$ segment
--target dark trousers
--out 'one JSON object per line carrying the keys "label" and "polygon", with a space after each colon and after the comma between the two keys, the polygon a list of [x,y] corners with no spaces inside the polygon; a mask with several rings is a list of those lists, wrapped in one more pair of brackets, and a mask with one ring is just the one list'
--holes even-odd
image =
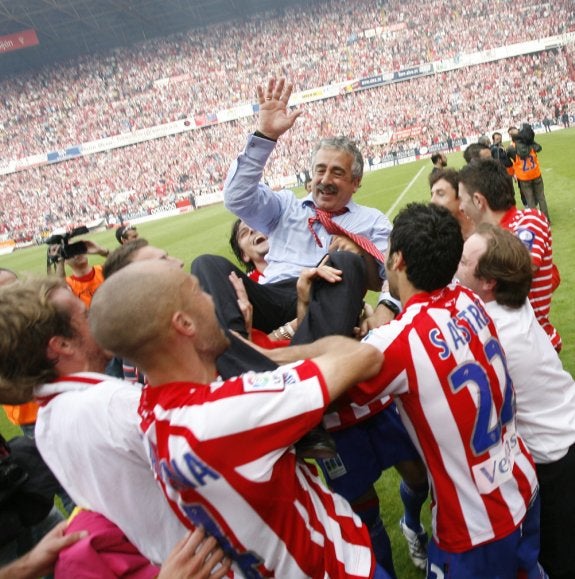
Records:
{"label": "dark trousers", "polygon": [[550,220],[548,208],[544,191],[544,185],[542,177],[539,177],[532,180],[524,181],[518,180],[518,184],[522,198],[526,200],[527,207],[532,208],[539,208],[545,215]]}
{"label": "dark trousers", "polygon": [[[212,296],[220,323],[227,330],[234,330],[243,335],[247,335],[243,316],[238,306],[235,291],[229,280],[229,275],[233,270],[243,281],[247,295],[253,307],[253,327],[268,333],[295,318],[297,305],[296,278],[292,278],[275,283],[259,284],[251,280],[248,276],[224,257],[211,255],[202,255],[192,262],[191,273],[197,277],[203,289]],[[291,343],[298,344],[308,343],[324,336],[338,334],[351,336],[358,321],[367,287],[365,265],[362,257],[349,252],[335,252],[330,255],[330,265],[342,270],[342,282],[333,284],[317,279],[313,284],[308,313],[298,328]],[[271,363],[264,355],[249,352],[250,348],[232,336],[232,345],[218,360],[218,369],[224,378],[250,370],[268,370]]]}
{"label": "dark trousers", "polygon": [[541,510],[540,526],[541,530],[541,547],[539,561],[551,579],[571,579],[575,577],[575,556],[571,551],[575,542],[575,443],[563,458],[553,463],[536,465],[538,479],[540,484]]}
{"label": "dark trousers", "polygon": [[273,284],[262,285],[253,281],[241,270],[228,260],[220,256],[212,255],[201,255],[193,261],[191,267],[191,273],[197,277],[203,290],[212,296],[219,321],[224,328],[233,330],[247,337],[244,318],[238,306],[236,293],[229,279],[230,272],[235,272],[243,281],[247,295],[253,307],[253,327],[268,333],[279,326],[295,318],[297,301],[296,288],[297,279],[290,279]]}

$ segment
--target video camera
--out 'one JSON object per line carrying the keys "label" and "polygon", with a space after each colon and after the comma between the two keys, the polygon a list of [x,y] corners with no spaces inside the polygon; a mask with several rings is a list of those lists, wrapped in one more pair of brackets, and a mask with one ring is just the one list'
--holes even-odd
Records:
{"label": "video camera", "polygon": [[520,159],[524,160],[529,156],[532,148],[536,146],[535,151],[537,152],[542,149],[535,141],[535,134],[531,126],[527,123],[523,123],[520,130],[512,138],[516,151],[516,152]]}
{"label": "video camera", "polygon": [[520,129],[513,140],[517,142],[525,143],[524,144],[530,146],[534,145],[535,134],[532,127],[527,123],[523,123]]}
{"label": "video camera", "polygon": [[57,253],[51,253],[49,247],[47,256],[48,266],[56,263],[61,259],[69,259],[73,257],[87,253],[87,247],[85,242],[81,241],[73,243],[68,243],[71,238],[89,233],[89,229],[85,226],[81,226],[75,228],[70,231],[63,234],[55,234],[46,239],[44,242],[50,246],[58,245],[59,247]]}

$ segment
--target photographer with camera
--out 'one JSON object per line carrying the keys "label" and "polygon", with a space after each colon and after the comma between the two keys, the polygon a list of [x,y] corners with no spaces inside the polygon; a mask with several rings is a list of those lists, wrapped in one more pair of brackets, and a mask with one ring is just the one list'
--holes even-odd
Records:
{"label": "photographer with camera", "polygon": [[511,127],[508,131],[513,143],[508,149],[507,153],[513,164],[514,172],[520,191],[522,199],[528,208],[539,208],[550,223],[549,213],[544,190],[544,185],[540,166],[537,154],[543,149],[534,139],[535,134],[531,126],[524,122],[519,130],[515,127]]}
{"label": "photographer with camera", "polygon": [[[66,280],[73,293],[81,299],[87,307],[89,307],[94,293],[104,280],[101,264],[91,266],[86,255],[99,255],[107,258],[111,251],[90,240],[82,240],[72,243],[68,242],[72,238],[89,232],[86,227],[80,227],[62,235],[53,235],[45,241],[49,245],[47,253],[47,271],[49,275],[53,272],[60,277]],[[65,264],[72,268],[72,275],[66,275]]]}

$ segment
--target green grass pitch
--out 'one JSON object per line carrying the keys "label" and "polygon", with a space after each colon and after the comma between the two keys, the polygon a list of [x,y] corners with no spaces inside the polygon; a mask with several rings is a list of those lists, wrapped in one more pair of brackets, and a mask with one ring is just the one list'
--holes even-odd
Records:
{"label": "green grass pitch", "polygon": [[[572,290],[575,280],[575,240],[571,228],[575,219],[575,128],[538,135],[537,140],[544,147],[540,157],[549,209],[553,225],[554,256],[563,280],[553,299],[551,318],[562,336],[564,345],[561,355],[564,366],[573,374],[575,370],[575,312],[572,299]],[[186,269],[195,257],[203,253],[214,253],[233,258],[228,242],[230,227],[234,217],[220,205],[205,208],[189,214],[139,225],[140,234],[153,244],[184,260]],[[366,174],[361,188],[354,198],[359,203],[379,208],[392,219],[402,205],[412,201],[426,201],[430,198],[427,177],[432,165],[428,160],[398,166]],[[421,578],[424,574],[413,567],[407,555],[407,549],[398,527],[398,523],[402,510],[398,492],[399,479],[394,471],[388,471],[380,479],[378,486],[384,520],[392,541],[396,570],[400,579]],[[46,246],[31,248],[0,257],[0,266],[10,268],[20,273],[44,274]],[[88,237],[111,250],[117,246],[113,231],[92,234]],[[10,436],[18,432],[5,419],[4,414],[0,411],[0,432]],[[448,165],[457,168],[464,164],[460,153],[448,155]],[[429,510],[424,507],[424,522],[429,530]],[[370,301],[375,300],[375,294],[371,294]],[[103,260],[94,257],[94,263]]]}

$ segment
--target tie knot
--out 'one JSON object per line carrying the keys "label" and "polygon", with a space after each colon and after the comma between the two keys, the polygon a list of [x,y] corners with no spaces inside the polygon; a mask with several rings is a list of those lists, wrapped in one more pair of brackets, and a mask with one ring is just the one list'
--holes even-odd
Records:
{"label": "tie knot", "polygon": [[313,227],[314,223],[319,222],[330,235],[344,235],[353,241],[356,245],[381,263],[384,263],[384,258],[381,252],[370,239],[350,231],[333,221],[333,217],[346,213],[349,209],[345,207],[333,212],[325,211],[314,206],[313,208],[317,216],[308,218],[308,227],[316,242],[319,247],[324,247]]}
{"label": "tie knot", "polygon": [[331,218],[342,215],[343,214],[348,212],[348,208],[346,207],[340,208],[339,210],[335,211],[328,211],[318,208],[314,206],[314,209],[317,214]]}

